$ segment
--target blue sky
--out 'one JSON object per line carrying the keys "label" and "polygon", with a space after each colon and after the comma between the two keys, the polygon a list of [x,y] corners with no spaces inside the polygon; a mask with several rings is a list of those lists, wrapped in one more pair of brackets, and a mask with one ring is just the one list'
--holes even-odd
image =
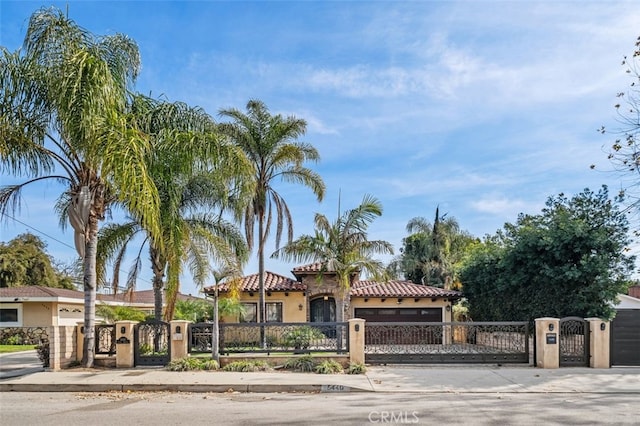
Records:
{"label": "blue sky", "polygon": [[[99,1],[36,2],[3,0],[0,4],[0,44],[13,51],[21,45],[29,16],[39,7],[53,5],[69,10],[69,17],[95,34],[125,33],[139,43],[143,66],[135,88],[140,92],[202,107],[215,117],[221,108],[235,107],[243,110],[249,98],[264,100],[273,113],[292,114],[308,120],[308,132],[302,140],[317,146],[323,160],[313,168],[322,175],[328,188],[324,203],[318,204],[309,190],[284,184],[279,186],[293,212],[296,235],[311,232],[314,212],[336,217],[340,193],[342,210],[357,206],[365,193],[374,195],[384,204],[384,214],[370,228],[370,238],[388,240],[399,250],[408,220],[421,215],[432,220],[436,207],[457,219],[462,228],[479,237],[491,234],[521,213],[538,213],[549,196],[608,185],[614,193],[624,184],[605,158],[611,135],[601,136],[596,130],[602,125],[615,128],[615,94],[626,89],[629,79],[620,63],[624,55],[629,54],[640,31],[640,9],[636,1],[491,1],[435,2],[337,1],[333,2]],[[61,189],[52,184],[26,192],[22,209],[15,217],[48,237],[12,220],[0,225],[1,240],[6,241],[27,230],[43,237],[52,256],[66,262],[73,260],[72,233],[61,231],[51,209]],[[288,276],[293,264],[268,259],[267,269]],[[183,292],[197,292],[188,276],[183,279]],[[255,273],[258,262],[251,260],[244,272]],[[9,176],[1,175],[2,184],[15,181]],[[151,288],[145,279],[138,288]]]}

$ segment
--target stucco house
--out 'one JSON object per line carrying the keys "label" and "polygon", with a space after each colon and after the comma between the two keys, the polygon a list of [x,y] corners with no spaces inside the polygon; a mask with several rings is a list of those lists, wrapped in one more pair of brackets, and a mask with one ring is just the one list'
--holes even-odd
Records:
{"label": "stucco house", "polygon": [[[380,322],[447,322],[452,320],[452,304],[463,296],[457,291],[415,284],[408,281],[375,282],[355,277],[345,298],[345,319],[356,318]],[[340,296],[340,290],[335,275],[330,272],[323,272],[320,278],[321,265],[317,263],[297,267],[292,270],[295,279],[271,272],[265,272],[265,289],[266,319],[270,322],[336,322],[336,301]],[[223,317],[223,322],[256,322],[259,297],[259,274],[244,276],[236,285],[240,302],[244,307],[244,313],[234,317]],[[228,297],[231,289],[228,281],[218,284],[220,298]],[[205,287],[205,294],[214,295],[216,286]]]}
{"label": "stucco house", "polygon": [[[84,293],[76,290],[36,286],[16,287],[0,288],[0,327],[33,327],[56,326],[73,326],[84,320]],[[152,315],[154,311],[153,290],[144,290],[113,295],[109,294],[98,294],[96,303],[117,306],[129,306],[140,310],[148,315]],[[188,295],[179,294],[178,298],[181,300],[198,298]],[[102,318],[96,318],[99,322]]]}

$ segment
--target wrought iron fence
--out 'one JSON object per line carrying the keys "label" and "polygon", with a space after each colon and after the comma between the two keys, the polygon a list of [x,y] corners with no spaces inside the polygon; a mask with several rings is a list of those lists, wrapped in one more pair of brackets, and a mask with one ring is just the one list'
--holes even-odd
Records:
{"label": "wrought iron fence", "polygon": [[299,353],[324,352],[334,352],[341,353],[348,352],[348,323],[325,322],[327,323],[258,323],[220,324],[220,353],[239,353],[243,352],[278,353],[288,352]]}
{"label": "wrought iron fence", "polygon": [[188,349],[190,353],[207,353],[212,351],[212,337],[213,323],[193,323],[189,325],[189,344]]}
{"label": "wrought iron fence", "polygon": [[108,355],[115,355],[116,351],[116,328],[115,324],[100,324],[95,326],[95,354]]}
{"label": "wrought iron fence", "polygon": [[529,328],[527,322],[489,322],[411,323],[382,323],[368,322],[365,326],[365,355],[368,361],[375,362],[440,362],[444,363],[455,362],[516,362],[529,363]]}

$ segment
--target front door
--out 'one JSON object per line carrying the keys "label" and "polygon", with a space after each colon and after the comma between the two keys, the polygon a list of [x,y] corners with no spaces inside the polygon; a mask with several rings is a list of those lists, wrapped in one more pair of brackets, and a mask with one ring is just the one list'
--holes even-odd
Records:
{"label": "front door", "polygon": [[325,297],[318,298],[311,301],[310,306],[311,310],[310,315],[310,322],[336,322],[336,308],[335,299],[332,297]]}

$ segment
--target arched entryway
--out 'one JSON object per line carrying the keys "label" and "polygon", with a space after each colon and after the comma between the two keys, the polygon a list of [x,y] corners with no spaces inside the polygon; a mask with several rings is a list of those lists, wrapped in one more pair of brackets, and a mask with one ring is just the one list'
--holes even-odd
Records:
{"label": "arched entryway", "polygon": [[311,300],[310,305],[310,322],[336,322],[336,307],[335,298],[327,296],[323,296],[318,298]]}

